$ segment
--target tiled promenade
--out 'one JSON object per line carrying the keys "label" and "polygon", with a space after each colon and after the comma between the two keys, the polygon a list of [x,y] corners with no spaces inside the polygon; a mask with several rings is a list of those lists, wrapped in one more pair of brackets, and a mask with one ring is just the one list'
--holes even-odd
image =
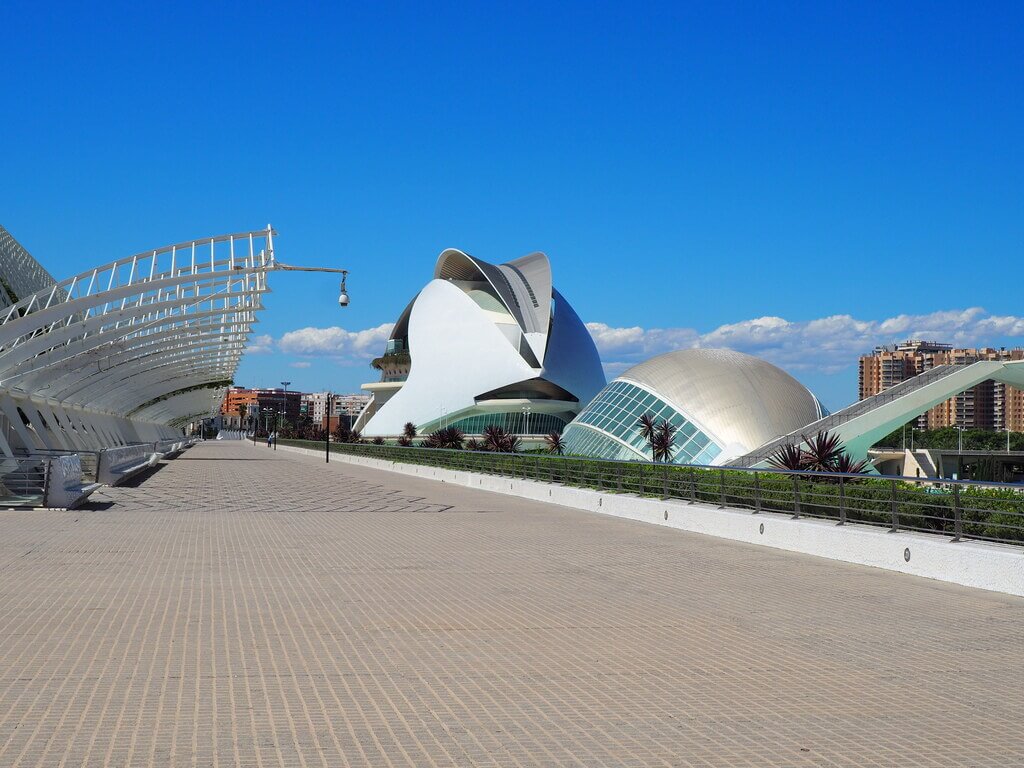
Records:
{"label": "tiled promenade", "polygon": [[162,468],[138,487],[107,490],[90,509],[67,512],[0,512],[0,766],[588,766],[1024,766],[1024,601],[902,576],[538,504],[234,443],[201,445]]}

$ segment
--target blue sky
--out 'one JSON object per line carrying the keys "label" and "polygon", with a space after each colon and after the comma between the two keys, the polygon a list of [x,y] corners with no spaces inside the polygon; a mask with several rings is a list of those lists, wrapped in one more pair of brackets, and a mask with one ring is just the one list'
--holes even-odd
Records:
{"label": "blue sky", "polygon": [[556,285],[589,324],[611,374],[651,354],[686,345],[727,346],[765,356],[806,382],[833,409],[856,397],[856,355],[877,343],[919,334],[959,343],[1024,344],[1021,280],[1024,237],[1024,69],[1020,41],[1024,7],[1019,3],[757,3],[667,4],[533,3],[300,5],[52,5],[9,2],[0,7],[2,88],[0,222],[59,278],[143,249],[200,236],[274,225],[281,260],[351,268],[352,307],[338,311],[335,280],[323,275],[276,275],[257,332],[260,342],[239,367],[239,383],[352,390],[375,376],[367,364],[405,303],[429,278],[437,253],[452,246],[496,262],[541,249],[552,258]]}

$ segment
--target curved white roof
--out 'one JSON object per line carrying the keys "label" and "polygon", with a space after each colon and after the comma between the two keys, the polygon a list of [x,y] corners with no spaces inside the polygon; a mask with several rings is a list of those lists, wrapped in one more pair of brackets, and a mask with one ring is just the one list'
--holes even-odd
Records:
{"label": "curved white roof", "polygon": [[811,392],[780,368],[753,356],[725,349],[686,349],[662,354],[630,368],[618,377],[641,385],[654,392],[689,417],[733,456],[739,447],[751,450],[780,435],[787,434],[821,418],[821,406]]}

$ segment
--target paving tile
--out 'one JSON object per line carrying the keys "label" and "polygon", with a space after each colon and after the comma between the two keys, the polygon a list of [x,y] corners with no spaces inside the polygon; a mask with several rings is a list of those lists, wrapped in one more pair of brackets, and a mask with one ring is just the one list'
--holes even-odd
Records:
{"label": "paving tile", "polygon": [[556,507],[234,442],[197,446],[133,487],[103,490],[86,508],[67,512],[0,512],[0,766],[1021,766],[1024,754],[1024,600]]}

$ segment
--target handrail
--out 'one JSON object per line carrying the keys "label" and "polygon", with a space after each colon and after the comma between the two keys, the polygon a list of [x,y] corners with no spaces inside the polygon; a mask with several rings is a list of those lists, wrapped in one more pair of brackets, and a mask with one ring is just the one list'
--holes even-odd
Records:
{"label": "handrail", "polygon": [[[766,511],[833,520],[841,524],[858,523],[951,536],[954,541],[964,538],[1024,545],[1024,484],[938,478],[916,478],[764,468],[659,463],[533,453],[494,453],[478,451],[365,444],[332,443],[330,451],[391,461],[549,482],[619,493],[626,493],[750,510],[755,514]],[[322,453],[325,444],[316,441],[282,440],[281,445],[313,448]]]}

